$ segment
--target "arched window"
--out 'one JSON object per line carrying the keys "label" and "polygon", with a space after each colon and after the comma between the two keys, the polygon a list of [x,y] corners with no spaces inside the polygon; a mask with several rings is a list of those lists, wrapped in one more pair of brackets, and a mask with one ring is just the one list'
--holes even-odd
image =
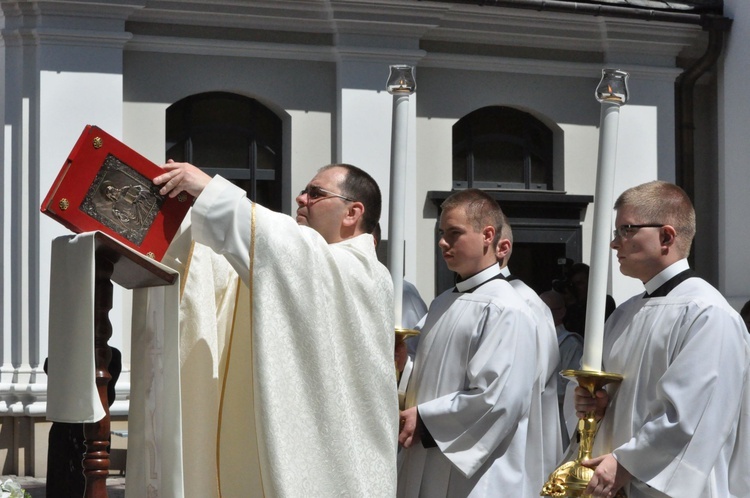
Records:
{"label": "arched window", "polygon": [[282,120],[269,109],[254,99],[225,92],[208,92],[187,97],[170,106],[166,114],[167,159],[190,162],[210,175],[219,174],[246,190],[249,198],[271,209],[281,211]]}
{"label": "arched window", "polygon": [[553,190],[553,133],[546,125],[530,114],[508,107],[492,106],[479,109],[463,117],[453,127],[453,188],[469,187],[482,188],[540,190]]}

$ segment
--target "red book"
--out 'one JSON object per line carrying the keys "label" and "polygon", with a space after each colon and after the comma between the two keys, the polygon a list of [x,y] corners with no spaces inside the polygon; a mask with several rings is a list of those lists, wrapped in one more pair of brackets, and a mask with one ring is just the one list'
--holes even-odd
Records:
{"label": "red book", "polygon": [[72,150],[42,204],[41,211],[76,233],[101,231],[141,253],[158,261],[162,258],[192,203],[193,197],[184,192],[173,199],[159,194],[160,187],[152,183],[153,178],[162,174],[164,170],[96,126],[87,125]]}

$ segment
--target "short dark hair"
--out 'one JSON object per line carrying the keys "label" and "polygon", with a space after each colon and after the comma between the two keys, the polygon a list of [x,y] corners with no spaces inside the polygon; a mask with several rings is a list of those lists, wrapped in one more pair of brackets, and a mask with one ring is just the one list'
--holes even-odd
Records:
{"label": "short dark hair", "polygon": [[662,181],[652,181],[631,188],[622,193],[615,202],[614,209],[618,210],[627,205],[633,208],[638,218],[636,223],[653,224],[667,224],[673,227],[677,235],[675,245],[682,257],[687,257],[690,252],[691,245],[696,232],[695,210],[689,197],[683,189],[676,185]]}
{"label": "short dark hair", "polygon": [[452,193],[441,205],[442,212],[459,207],[464,208],[468,219],[476,232],[481,232],[485,226],[492,226],[495,228],[496,238],[492,243],[497,244],[497,236],[501,233],[506,222],[506,218],[497,201],[491,195],[481,190],[472,188]]}
{"label": "short dark hair", "polygon": [[327,165],[319,170],[322,171],[336,167],[345,169],[347,173],[342,183],[339,187],[342,191],[341,194],[362,203],[364,207],[363,224],[363,229],[365,233],[370,233],[374,230],[380,219],[382,207],[382,199],[380,190],[376,181],[367,173],[361,169],[350,164],[341,163]]}
{"label": "short dark hair", "polygon": [[579,263],[575,263],[571,265],[567,272],[568,279],[572,279],[573,276],[579,274],[585,274],[588,279],[590,272],[590,266],[584,263],[580,262]]}

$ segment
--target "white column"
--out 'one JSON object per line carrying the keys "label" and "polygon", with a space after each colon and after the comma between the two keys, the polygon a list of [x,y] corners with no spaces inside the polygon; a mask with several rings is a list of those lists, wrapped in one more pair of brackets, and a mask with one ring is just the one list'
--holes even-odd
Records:
{"label": "white column", "polygon": [[[46,379],[42,367],[47,351],[50,269],[50,245],[54,237],[72,233],[39,212],[40,204],[85,124],[97,124],[115,136],[122,136],[122,111],[123,91],[122,74],[123,48],[130,35],[124,32],[124,23],[133,5],[123,8],[112,3],[97,8],[96,17],[88,17],[91,13],[88,6],[61,2],[54,5],[39,5],[36,16],[23,16],[6,20],[4,35],[7,59],[14,68],[5,77],[10,82],[3,97],[6,108],[3,157],[7,160],[3,170],[4,199],[2,222],[4,244],[3,261],[6,271],[3,275],[3,346],[11,337],[10,358],[7,347],[3,348],[2,380],[6,379],[12,367],[13,384],[1,392],[17,402],[12,406],[0,407],[6,413],[37,415],[43,413],[46,391]],[[115,308],[110,316],[115,334],[110,344],[118,344],[126,314],[119,304],[124,298],[121,291],[115,294]],[[29,396],[36,401],[28,404]]]}

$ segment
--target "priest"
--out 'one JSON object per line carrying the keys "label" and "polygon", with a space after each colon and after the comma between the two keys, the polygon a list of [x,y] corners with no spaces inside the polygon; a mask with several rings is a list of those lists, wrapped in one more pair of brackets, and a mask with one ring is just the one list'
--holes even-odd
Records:
{"label": "priest", "polygon": [[183,190],[197,197],[191,213],[192,238],[226,257],[247,287],[248,316],[236,316],[223,364],[224,374],[217,428],[218,448],[204,448],[218,456],[218,496],[394,496],[396,472],[397,398],[393,367],[393,288],[388,270],[378,262],[371,233],[380,216],[381,194],[372,177],[360,169],[344,163],[322,167],[297,198],[297,220],[269,210],[246,199],[245,192],[218,176],[212,179],[191,164],[167,162],[163,167],[167,172],[154,179],[164,195],[176,196]]}
{"label": "priest", "polygon": [[616,227],[611,247],[615,250],[622,274],[642,280],[647,293],[634,296],[617,308],[605,325],[603,350],[603,370],[624,375],[622,382],[610,391],[598,390],[593,397],[581,386],[575,389],[575,407],[580,418],[590,410],[602,417],[593,449],[594,458],[582,463],[596,469],[584,493],[596,497],[611,497],[622,487],[630,498],[655,497],[750,497],[750,417],[750,341],[739,316],[716,289],[693,273],[686,260],[695,234],[695,214],[691,201],[682,189],[668,182],[654,181],[628,189],[615,201]]}
{"label": "priest", "polygon": [[501,274],[495,255],[496,236],[502,229],[502,212],[494,199],[480,190],[468,189],[451,195],[441,206],[439,247],[447,264],[460,278],[455,288],[444,292],[432,302],[424,319],[412,373],[406,393],[406,409],[401,412],[400,453],[398,497],[452,498],[514,495],[520,497],[538,496],[539,489],[527,485],[527,461],[543,461],[542,454],[527,459],[527,452],[540,447],[532,441],[539,436],[530,432],[530,406],[538,403],[539,392],[534,389],[538,370],[535,321],[528,307]]}

